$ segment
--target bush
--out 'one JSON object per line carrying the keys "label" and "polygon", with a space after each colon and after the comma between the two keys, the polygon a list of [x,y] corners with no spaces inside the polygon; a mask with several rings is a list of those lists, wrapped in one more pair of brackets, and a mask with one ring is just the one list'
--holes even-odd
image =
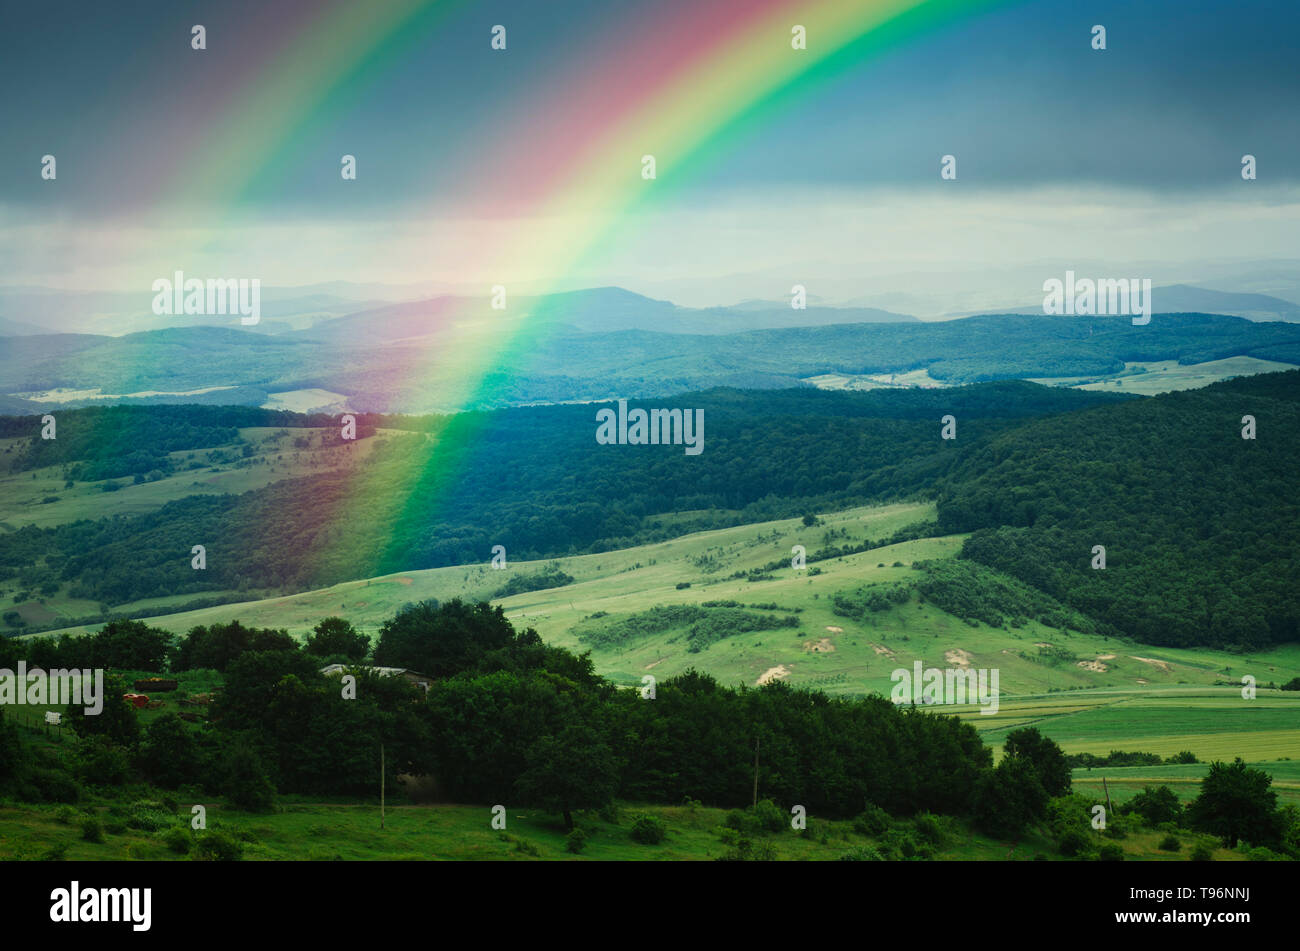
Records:
{"label": "bush", "polygon": [[139,800],[131,805],[125,824],[134,829],[149,832],[155,832],[167,828],[176,822],[175,813],[167,812],[162,803],[151,800]]}
{"label": "bush", "polygon": [[79,788],[74,778],[62,770],[40,767],[34,767],[28,771],[28,782],[21,790],[22,797],[28,801],[70,803],[78,801],[79,795]]}
{"label": "bush", "polygon": [[1057,840],[1057,848],[1061,855],[1072,857],[1085,855],[1092,851],[1092,843],[1089,836],[1080,829],[1070,828],[1063,831]]}
{"label": "bush", "polygon": [[884,856],[874,848],[867,846],[857,846],[842,854],[839,859],[841,861],[885,861]]}
{"label": "bush", "polygon": [[1203,843],[1198,843],[1193,849],[1190,856],[1192,861],[1213,861],[1213,850]]}
{"label": "bush", "polygon": [[83,840],[94,843],[102,843],[104,834],[101,824],[97,818],[92,816],[86,816],[81,823],[81,831]]}
{"label": "bush", "polygon": [[776,857],[775,850],[770,844],[763,842],[755,843],[747,837],[738,837],[735,848],[729,850],[717,858],[718,861],[774,861]]}
{"label": "bush", "polygon": [[112,819],[104,822],[103,827],[105,832],[112,835],[119,835],[124,834],[127,830],[127,824],[119,819]]}
{"label": "bush", "polygon": [[239,840],[219,830],[208,830],[198,838],[193,850],[192,858],[197,861],[238,861],[242,858],[244,846]]}
{"label": "bush", "polygon": [[883,834],[892,825],[890,816],[882,809],[872,804],[868,803],[864,811],[857,816],[853,822],[854,831],[861,835],[874,837]]}
{"label": "bush", "polygon": [[779,833],[788,827],[789,818],[770,800],[762,800],[751,807],[751,811],[760,828],[769,833]]}
{"label": "bush", "polygon": [[567,852],[575,854],[581,853],[585,847],[588,836],[581,828],[575,828],[567,835],[565,843],[565,848]]}
{"label": "bush", "polygon": [[55,813],[55,818],[58,823],[65,825],[71,825],[77,817],[78,813],[75,809],[68,805],[62,805]]}
{"label": "bush", "polygon": [[611,800],[599,808],[597,812],[600,819],[605,822],[614,825],[618,825],[621,817],[620,808],[615,801]]}
{"label": "bush", "polygon": [[667,830],[663,822],[656,817],[641,815],[634,820],[629,833],[632,840],[641,844],[651,845],[658,844],[665,838]]}
{"label": "bush", "polygon": [[922,813],[915,818],[914,825],[917,833],[922,840],[938,849],[944,848],[949,842],[948,824],[946,820],[929,813]]}
{"label": "bush", "polygon": [[1123,851],[1121,847],[1112,843],[1107,843],[1101,847],[1098,853],[1098,860],[1103,861],[1123,861],[1124,857]]}
{"label": "bush", "polygon": [[1181,850],[1181,843],[1179,839],[1173,835],[1166,835],[1160,842],[1157,847],[1160,851],[1177,852]]}
{"label": "bush", "polygon": [[934,857],[934,848],[930,843],[918,839],[912,832],[896,828],[888,831],[882,839],[881,844],[886,854],[895,855],[904,859],[926,860]]}
{"label": "bush", "polygon": [[771,800],[764,800],[747,809],[730,811],[724,821],[725,825],[738,831],[750,835],[758,835],[781,832],[787,827],[787,818]]}
{"label": "bush", "polygon": [[169,850],[177,854],[185,854],[189,852],[192,843],[190,835],[185,828],[173,826],[163,833],[162,840]]}

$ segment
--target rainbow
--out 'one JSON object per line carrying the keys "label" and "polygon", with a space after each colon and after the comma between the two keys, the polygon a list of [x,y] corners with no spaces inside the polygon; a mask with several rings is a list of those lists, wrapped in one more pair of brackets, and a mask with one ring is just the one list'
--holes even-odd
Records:
{"label": "rainbow", "polygon": [[[703,0],[666,13],[650,4],[636,16],[601,20],[580,51],[564,50],[558,67],[484,125],[490,135],[467,137],[461,167],[471,169],[466,193],[495,196],[467,212],[519,223],[511,241],[493,248],[470,240],[448,268],[501,275],[494,283],[533,282],[558,290],[577,267],[591,268],[641,210],[680,189],[701,171],[724,161],[737,141],[822,85],[923,33],[1010,0]],[[178,168],[159,179],[164,198],[195,190],[230,208],[283,174],[287,144],[361,101],[366,89],[404,56],[436,47],[436,37],[464,4],[415,0],[366,5],[345,0],[328,5],[312,21],[264,41],[265,65],[221,92],[227,111],[179,148]],[[547,322],[488,309],[488,286],[480,299],[458,299],[431,316],[432,341],[407,370],[417,379],[437,379],[460,406],[479,404],[492,395],[494,368],[524,361],[547,330]],[[440,484],[449,474],[437,471],[438,443],[432,439],[410,459],[401,492],[385,484],[387,517],[401,517],[408,498],[436,472]],[[267,137],[257,157],[231,151],[247,144],[250,128]],[[642,155],[655,156],[656,179],[642,178]],[[792,27],[806,29],[806,49],[792,48]],[[490,22],[484,21],[482,42],[488,46]]]}

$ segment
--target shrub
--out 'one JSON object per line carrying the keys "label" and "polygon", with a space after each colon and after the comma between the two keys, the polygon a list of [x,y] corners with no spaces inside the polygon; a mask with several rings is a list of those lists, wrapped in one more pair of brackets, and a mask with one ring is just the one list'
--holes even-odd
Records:
{"label": "shrub", "polygon": [[244,845],[239,840],[216,829],[207,831],[197,838],[192,854],[193,861],[238,861],[242,858]]}
{"label": "shrub", "polygon": [[869,846],[857,846],[840,855],[839,861],[885,861],[884,856],[876,849]]}
{"label": "shrub", "polygon": [[1213,861],[1213,850],[1203,843],[1198,843],[1193,849],[1190,856],[1192,861]]}
{"label": "shrub", "polygon": [[872,804],[868,803],[864,811],[855,818],[853,822],[854,831],[865,836],[879,836],[892,826],[890,816],[881,808]]}
{"label": "shrub", "polygon": [[1103,861],[1123,861],[1124,857],[1123,851],[1121,847],[1112,843],[1108,843],[1100,847],[1098,854],[1098,860]]}
{"label": "shrub", "polygon": [[1061,855],[1072,857],[1084,855],[1091,851],[1092,843],[1089,837],[1080,829],[1070,828],[1063,831],[1057,840],[1057,848]]}
{"label": "shrub", "polygon": [[896,828],[890,830],[882,837],[881,844],[887,854],[895,854],[904,859],[910,859],[923,860],[933,858],[934,854],[934,847],[929,843],[918,839],[912,832]]}
{"label": "shrub", "polygon": [[162,840],[169,850],[177,854],[185,854],[189,852],[192,843],[190,835],[184,828],[173,826],[163,833]]}
{"label": "shrub", "polygon": [[914,825],[917,833],[922,840],[939,849],[945,847],[949,840],[948,824],[946,820],[929,813],[922,813],[915,818]]}
{"label": "shrub", "polygon": [[620,809],[615,801],[611,800],[599,808],[597,812],[599,818],[603,821],[613,825],[618,825],[621,817]]}
{"label": "shrub", "polygon": [[717,861],[774,861],[776,857],[775,850],[770,844],[763,842],[755,843],[747,837],[739,837],[736,846],[718,857]]}
{"label": "shrub", "polygon": [[1179,839],[1173,835],[1166,835],[1160,842],[1157,847],[1160,851],[1176,852],[1181,850],[1181,843]]}
{"label": "shrub", "polygon": [[567,835],[565,843],[565,848],[567,852],[575,854],[581,853],[585,847],[588,836],[581,828],[575,828]]}
{"label": "shrub", "polygon": [[148,832],[156,832],[172,825],[176,820],[175,814],[167,812],[162,803],[151,800],[140,800],[132,804],[125,823],[132,828]]}
{"label": "shrub", "polygon": [[780,832],[787,828],[788,818],[771,800],[762,800],[751,807],[751,811],[757,823],[762,830],[771,833]]}
{"label": "shrub", "polygon": [[81,823],[81,830],[83,840],[94,843],[103,843],[103,829],[98,819],[93,816],[86,816]]}
{"label": "shrub", "polygon": [[660,843],[666,836],[666,828],[663,822],[656,817],[641,815],[634,820],[629,833],[632,840],[641,844],[651,845]]}
{"label": "shrub", "polygon": [[62,805],[55,813],[56,821],[64,825],[71,825],[76,818],[78,814],[77,810],[68,805]]}
{"label": "shrub", "polygon": [[124,834],[127,830],[127,824],[119,819],[111,819],[105,821],[103,825],[104,831],[109,834],[116,835]]}
{"label": "shrub", "polygon": [[769,800],[762,800],[752,807],[741,810],[731,810],[723,821],[725,825],[740,832],[753,836],[783,831],[786,827],[787,819],[778,807]]}

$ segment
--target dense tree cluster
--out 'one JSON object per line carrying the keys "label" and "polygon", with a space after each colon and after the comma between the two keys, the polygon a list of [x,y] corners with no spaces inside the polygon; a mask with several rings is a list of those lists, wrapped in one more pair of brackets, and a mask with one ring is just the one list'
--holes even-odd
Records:
{"label": "dense tree cluster", "polygon": [[[418,419],[365,417],[357,425],[405,428],[437,439],[388,439],[366,457],[366,493],[358,494],[355,472],[339,472],[286,480],[238,496],[193,495],[149,513],[0,533],[0,574],[34,570],[70,585],[72,594],[115,605],[146,598],[217,591],[298,590],[392,572],[486,561],[497,543],[516,561],[627,547],[694,531],[927,492],[941,473],[986,438],[1030,418],[1115,401],[1116,396],[1045,388],[1017,381],[946,391],[844,393],[798,390],[759,393],[722,390],[676,397],[674,404],[704,408],[706,452],[690,458],[679,447],[599,446],[594,439],[594,412],[590,406],[552,406]],[[267,411],[190,407],[206,422],[241,421]],[[950,411],[962,419],[962,439],[955,443],[936,438],[940,417]],[[189,552],[195,543],[207,546],[207,570],[192,571]],[[347,530],[321,513],[348,512]],[[135,416],[162,412],[164,408],[130,408]],[[662,517],[680,512],[699,513],[689,519]]]}
{"label": "dense tree cluster", "polygon": [[[994,438],[954,466],[942,482],[939,525],[946,531],[975,531],[963,548],[963,556],[1009,574],[1097,621],[1100,629],[1152,644],[1262,647],[1300,637],[1300,566],[1294,541],[1300,536],[1300,504],[1293,489],[1300,436],[1300,371],[1232,381],[1197,390],[1038,420]],[[1242,439],[1242,416],[1256,417],[1257,438]],[[1092,568],[1095,545],[1105,547],[1105,569]]]}

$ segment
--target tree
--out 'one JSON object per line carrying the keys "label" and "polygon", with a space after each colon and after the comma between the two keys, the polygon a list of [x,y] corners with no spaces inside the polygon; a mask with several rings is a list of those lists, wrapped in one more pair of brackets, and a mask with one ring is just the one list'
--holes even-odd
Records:
{"label": "tree", "polygon": [[541,738],[527,754],[528,769],[515,782],[515,792],[525,803],[562,815],[567,831],[574,828],[572,811],[576,809],[598,808],[611,802],[618,783],[619,773],[617,761],[609,747],[594,730],[583,724],[569,724],[557,735],[548,735]]}
{"label": "tree", "polygon": [[321,657],[346,656],[349,660],[358,661],[364,659],[369,650],[370,642],[367,636],[357,631],[349,621],[339,617],[328,617],[319,622],[306,640],[306,649],[311,653]]}
{"label": "tree", "polygon": [[199,761],[198,743],[190,729],[180,718],[173,714],[165,714],[148,726],[140,749],[139,766],[152,781],[166,788],[175,788],[182,783],[193,781],[197,773]]}
{"label": "tree", "polygon": [[276,791],[262,758],[246,743],[236,740],[226,750],[221,765],[223,775],[221,785],[222,791],[236,807],[253,812],[268,812],[274,804]]}
{"label": "tree", "polygon": [[123,696],[129,690],[126,681],[119,676],[105,675],[104,680],[104,694],[102,698],[102,708],[98,714],[86,714],[84,705],[70,704],[66,711],[72,729],[79,737],[104,736],[117,746],[134,747],[139,739],[140,729],[135,710]]}
{"label": "tree", "polygon": [[436,601],[426,601],[407,607],[383,623],[374,652],[374,661],[376,665],[403,667],[441,678],[474,668],[485,653],[507,646],[516,635],[501,607],[482,602],[469,605],[458,598],[441,605]]}
{"label": "tree", "polygon": [[23,748],[16,726],[5,720],[3,708],[0,708],[0,788],[7,788],[17,776],[24,764]]}
{"label": "tree", "polygon": [[995,768],[984,773],[976,785],[974,808],[976,825],[987,833],[1001,837],[1016,837],[1024,833],[1031,824],[1045,816],[1049,799],[1030,761],[1021,756],[1007,755]]}
{"label": "tree", "polygon": [[1004,753],[1008,756],[1016,756],[1024,759],[1031,765],[1042,787],[1050,798],[1069,794],[1071,787],[1071,771],[1062,749],[1050,738],[1043,737],[1036,728],[1026,727],[1009,733],[1004,744]]}
{"label": "tree", "polygon": [[284,650],[297,651],[299,646],[296,640],[284,630],[245,628],[237,619],[225,624],[214,624],[209,627],[200,626],[193,628],[179,646],[173,666],[177,670],[188,670],[208,668],[224,672],[238,656],[246,652]]}
{"label": "tree", "polygon": [[109,622],[98,633],[87,637],[90,656],[90,666],[161,672],[165,669],[167,655],[172,639],[171,633],[161,629],[151,628],[141,621],[126,619],[120,619]]}
{"label": "tree", "polygon": [[1147,825],[1156,826],[1164,822],[1179,822],[1182,817],[1182,805],[1176,794],[1166,785],[1156,787],[1146,786],[1128,802],[1128,811],[1139,815]]}
{"label": "tree", "polygon": [[1200,795],[1188,806],[1187,815],[1192,828],[1218,835],[1228,848],[1235,847],[1240,839],[1256,846],[1268,846],[1278,843],[1282,830],[1282,819],[1277,807],[1277,794],[1270,787],[1273,778],[1261,770],[1249,768],[1239,756],[1231,765],[1216,761],[1211,764],[1209,773],[1202,782]]}

